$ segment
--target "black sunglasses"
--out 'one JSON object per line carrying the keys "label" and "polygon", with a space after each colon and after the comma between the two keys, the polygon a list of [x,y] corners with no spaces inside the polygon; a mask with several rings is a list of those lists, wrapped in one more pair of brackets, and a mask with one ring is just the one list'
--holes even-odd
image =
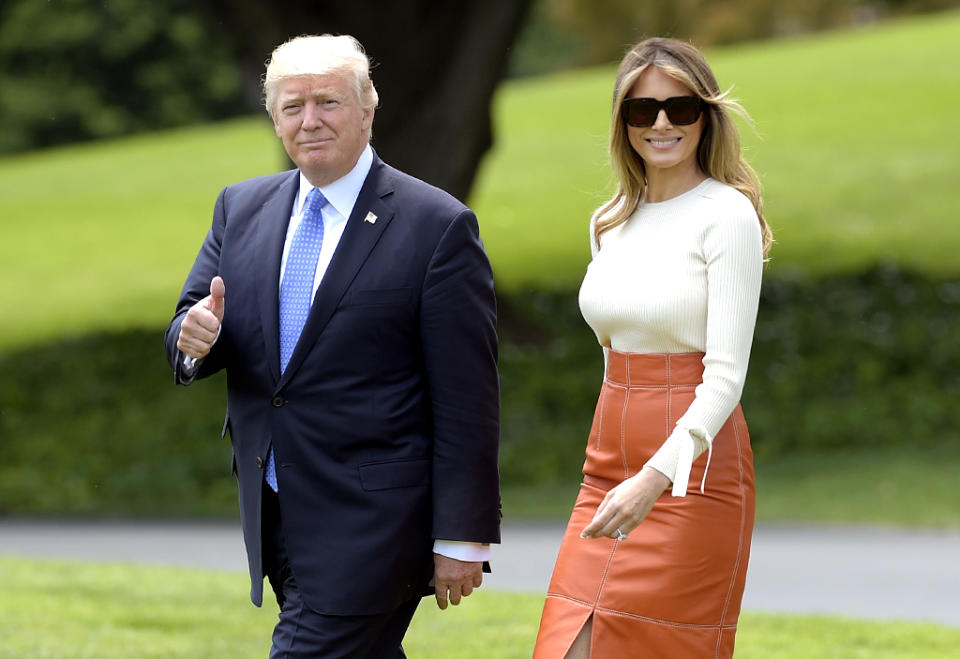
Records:
{"label": "black sunglasses", "polygon": [[703,109],[703,100],[698,96],[677,96],[661,101],[657,99],[644,97],[628,98],[623,101],[621,108],[622,119],[629,125],[636,127],[649,127],[655,123],[661,109],[665,110],[669,121],[675,125],[689,125],[695,123],[699,118]]}

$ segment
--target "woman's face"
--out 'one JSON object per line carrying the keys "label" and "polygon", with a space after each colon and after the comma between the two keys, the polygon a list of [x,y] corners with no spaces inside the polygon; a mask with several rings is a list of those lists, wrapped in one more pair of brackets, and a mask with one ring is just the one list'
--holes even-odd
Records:
{"label": "woman's face", "polygon": [[[688,176],[700,173],[696,157],[699,142],[707,119],[702,113],[695,123],[687,125],[672,125],[665,109],[661,108],[653,125],[646,127],[626,126],[629,141],[636,153],[643,159],[648,176]],[[682,83],[666,74],[654,66],[650,66],[637,79],[627,94],[627,98],[653,98],[661,101],[678,96],[697,96]]]}

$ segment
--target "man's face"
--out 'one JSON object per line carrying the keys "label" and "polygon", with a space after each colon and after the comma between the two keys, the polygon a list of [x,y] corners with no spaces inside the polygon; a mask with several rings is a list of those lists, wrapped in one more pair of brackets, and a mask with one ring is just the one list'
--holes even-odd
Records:
{"label": "man's face", "polygon": [[278,81],[273,117],[276,133],[281,140],[289,156],[314,186],[323,186],[344,176],[353,168],[368,141],[375,108],[362,108],[347,74],[331,74],[295,76]]}

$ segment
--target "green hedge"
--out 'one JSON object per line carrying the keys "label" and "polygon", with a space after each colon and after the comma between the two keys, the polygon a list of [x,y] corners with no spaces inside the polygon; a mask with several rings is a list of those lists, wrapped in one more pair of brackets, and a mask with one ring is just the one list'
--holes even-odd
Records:
{"label": "green hedge", "polygon": [[111,514],[232,514],[236,509],[235,486],[230,475],[229,446],[218,439],[225,401],[222,375],[200,382],[188,389],[173,385],[173,376],[163,356],[162,330],[158,329],[91,335],[0,356],[0,436],[5,458],[0,467],[0,512]]}
{"label": "green hedge", "polygon": [[958,441],[957,404],[960,399],[960,279],[933,280],[889,267],[877,267],[863,274],[818,281],[775,279],[765,284],[754,344],[751,368],[743,398],[758,455],[859,446],[933,445]]}
{"label": "green hedge", "polygon": [[40,2],[36,0],[6,0],[0,3],[0,123],[0,154],[92,139],[97,139],[236,116],[252,110],[245,102],[240,75],[220,35],[210,32],[196,4],[187,0],[148,2],[133,0]]}
{"label": "green hedge", "polygon": [[[220,376],[185,389],[175,386],[163,357],[161,329],[87,336],[0,356],[0,433],[5,459],[0,466],[0,512],[182,515],[235,514],[235,490],[229,471],[229,447],[219,434],[225,396]],[[960,400],[960,279],[935,279],[879,266],[863,274],[820,279],[769,277],[764,286],[753,352],[743,403],[758,457],[869,447],[960,445],[956,422],[956,401]],[[602,356],[594,337],[580,317],[575,293],[528,292],[501,299],[503,434],[501,461],[505,485],[565,482],[576,477],[602,376]]]}
{"label": "green hedge", "polygon": [[[763,459],[795,453],[874,447],[960,445],[956,420],[960,389],[960,279],[937,279],[880,265],[864,273],[816,279],[801,277],[768,277],[763,287],[750,366],[742,400],[756,455]],[[505,479],[550,480],[582,463],[582,452],[600,382],[602,361],[594,336],[581,320],[575,294],[553,295],[530,293],[522,309],[508,308],[502,363],[504,412],[503,471]],[[537,346],[530,343],[530,336],[544,337]]]}

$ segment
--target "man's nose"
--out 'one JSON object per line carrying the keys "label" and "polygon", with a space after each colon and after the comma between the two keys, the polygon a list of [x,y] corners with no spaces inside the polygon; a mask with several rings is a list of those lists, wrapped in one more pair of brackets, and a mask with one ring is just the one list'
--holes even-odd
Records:
{"label": "man's nose", "polygon": [[321,109],[319,105],[314,103],[307,103],[304,108],[304,115],[303,128],[309,130],[315,129],[320,127],[323,125],[323,121]]}

